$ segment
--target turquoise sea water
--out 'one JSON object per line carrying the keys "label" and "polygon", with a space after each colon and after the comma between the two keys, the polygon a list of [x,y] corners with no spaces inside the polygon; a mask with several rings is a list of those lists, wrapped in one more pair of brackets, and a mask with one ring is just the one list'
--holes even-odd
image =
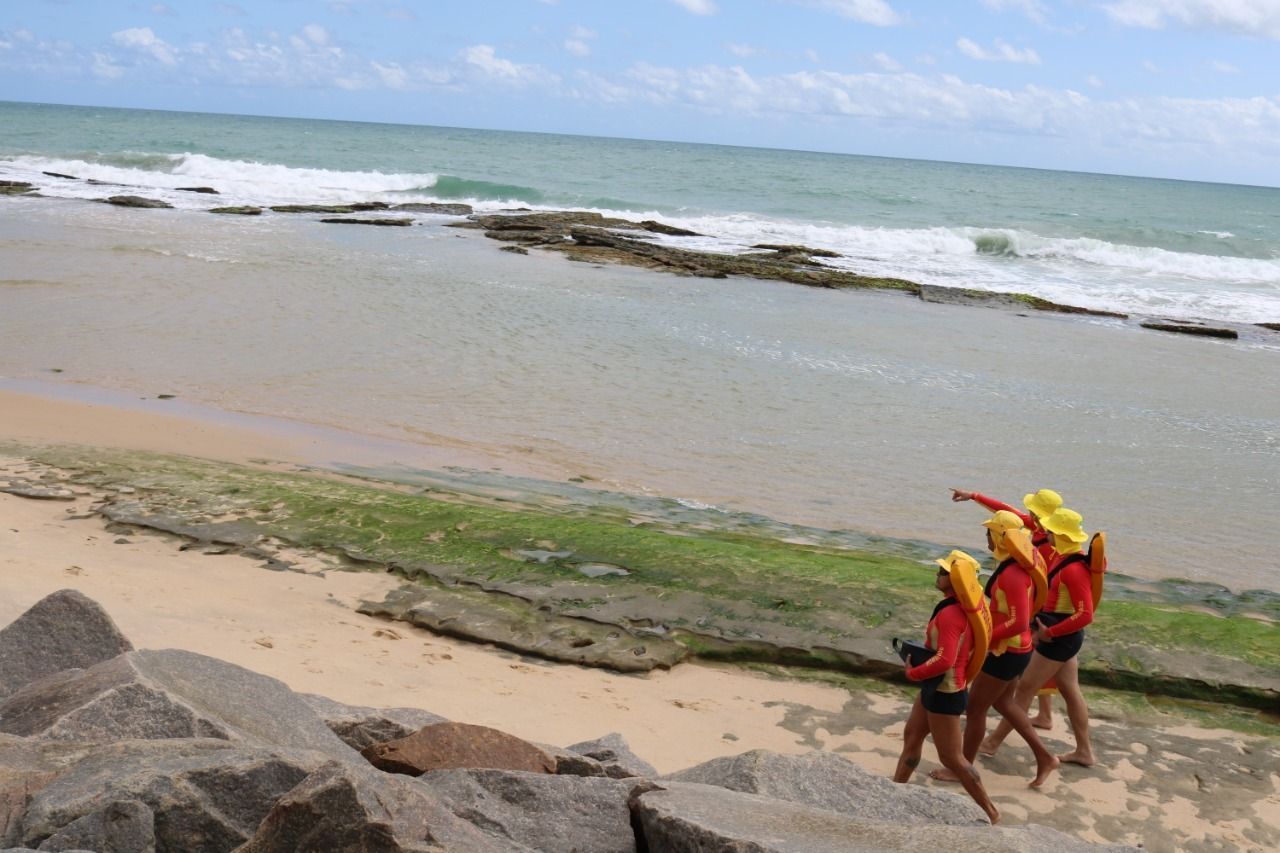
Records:
{"label": "turquoise sea water", "polygon": [[43,176],[48,171],[132,186],[183,207],[211,206],[209,197],[172,191],[179,186],[206,185],[219,189],[218,204],[272,204],[329,201],[466,201],[483,210],[513,207],[592,209],[636,219],[656,217],[707,235],[673,242],[734,252],[759,242],[793,242],[833,249],[846,255],[832,264],[871,274],[897,276],[933,284],[1031,293],[1065,303],[1141,314],[1280,323],[1280,189],[763,149],[397,125],[7,103],[0,103],[0,179],[35,180],[46,194],[101,198],[119,189]]}

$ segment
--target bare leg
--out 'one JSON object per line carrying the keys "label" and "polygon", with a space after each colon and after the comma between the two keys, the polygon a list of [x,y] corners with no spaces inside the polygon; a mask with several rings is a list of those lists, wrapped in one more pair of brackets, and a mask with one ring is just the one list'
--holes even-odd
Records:
{"label": "bare leg", "polygon": [[[1031,660],[1017,684],[1012,701],[1019,708],[1024,710],[1030,707],[1036,693],[1045,682],[1054,676],[1062,664],[1045,657],[1037,652],[1033,652]],[[982,741],[978,751],[987,756],[995,755],[1003,741],[1013,729],[1012,723],[1007,718],[1001,720],[993,733]]]}
{"label": "bare leg", "polygon": [[1073,658],[1064,664],[1058,675],[1058,688],[1066,704],[1066,712],[1076,743],[1076,749],[1068,754],[1059,756],[1062,761],[1088,767],[1096,763],[1090,740],[1088,708],[1078,681],[1078,658]]}
{"label": "bare leg", "polygon": [[1032,724],[1037,728],[1048,730],[1052,728],[1052,697],[1048,694],[1040,694],[1038,697],[1038,712],[1032,720]]}
{"label": "bare leg", "polygon": [[929,732],[927,716],[918,694],[904,728],[903,749],[898,761],[893,778],[894,782],[903,783],[908,781],[918,765],[921,757],[924,740]]}
{"label": "bare leg", "polygon": [[[1016,689],[1013,682],[1006,683],[1006,690],[995,700],[994,707],[1032,749],[1036,762],[1036,775],[1029,785],[1034,788],[1039,788],[1059,765],[1060,760],[1048,750],[1040,739],[1026,710],[1016,700]],[[967,747],[969,734],[966,729],[965,736]]]}
{"label": "bare leg", "polygon": [[[967,762],[972,763],[976,757],[979,744],[986,733],[987,715],[991,706],[1012,683],[1003,681],[981,671],[970,686],[963,737],[963,754]],[[939,781],[961,781],[959,777],[947,767],[931,771],[929,777]]]}
{"label": "bare leg", "polygon": [[932,713],[927,713],[928,726],[940,759],[944,766],[956,775],[967,792],[984,811],[993,825],[998,823],[1000,816],[984,787],[976,769],[963,755],[960,721],[958,716]]}

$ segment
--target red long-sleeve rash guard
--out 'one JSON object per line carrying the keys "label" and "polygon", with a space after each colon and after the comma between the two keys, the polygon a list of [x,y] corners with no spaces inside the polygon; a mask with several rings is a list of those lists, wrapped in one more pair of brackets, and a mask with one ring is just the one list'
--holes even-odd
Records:
{"label": "red long-sleeve rash guard", "polygon": [[1012,506],[993,498],[977,493],[973,493],[973,500],[994,513],[1003,510],[1011,512],[1019,517],[1032,536],[1032,544],[1045,560],[1047,564],[1052,564],[1056,554],[1053,550],[1051,539],[1047,532],[1041,527],[1037,518],[1032,514],[1021,511]]}
{"label": "red long-sleeve rash guard", "polygon": [[1093,621],[1094,611],[1090,573],[1085,561],[1080,554],[1059,556],[1059,562],[1071,561],[1059,570],[1052,570],[1047,599],[1047,610],[1059,614],[1071,614],[1056,625],[1046,628],[1049,637],[1058,637],[1080,631]]}
{"label": "red long-sleeve rash guard", "polygon": [[1034,598],[1032,581],[1029,573],[1013,560],[1008,560],[1003,566],[992,588],[990,597],[993,626],[991,640],[991,652],[998,655],[1007,652],[1025,652],[1031,649],[1031,611]]}
{"label": "red long-sleeve rash guard", "polygon": [[959,692],[966,687],[966,673],[972,641],[972,631],[963,610],[953,598],[948,598],[945,603],[958,605],[942,607],[927,625],[925,636],[925,644],[936,653],[928,660],[907,670],[906,676],[913,681],[921,681],[940,675],[945,675],[937,690],[941,692]]}

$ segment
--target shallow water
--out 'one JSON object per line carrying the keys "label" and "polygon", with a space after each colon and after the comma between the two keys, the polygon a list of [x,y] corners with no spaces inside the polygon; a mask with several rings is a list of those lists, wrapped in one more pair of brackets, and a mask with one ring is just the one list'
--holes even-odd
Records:
{"label": "shallow water", "polygon": [[533,461],[623,492],[658,495],[815,526],[982,548],[979,507],[949,502],[949,486],[978,489],[1012,501],[1041,485],[1059,489],[1092,529],[1107,529],[1115,568],[1130,575],[1192,579],[1275,589],[1280,532],[1265,524],[1280,483],[1280,380],[1275,351],[1242,344],[1171,336],[1095,321],[926,304],[897,294],[825,291],[766,281],[693,279],[506,253],[477,234],[426,222],[404,229],[336,228],[303,216],[219,217],[192,211],[132,211],[73,200],[0,199],[0,375],[161,393],[232,410],[269,414],[387,437],[474,450],[496,461]]}

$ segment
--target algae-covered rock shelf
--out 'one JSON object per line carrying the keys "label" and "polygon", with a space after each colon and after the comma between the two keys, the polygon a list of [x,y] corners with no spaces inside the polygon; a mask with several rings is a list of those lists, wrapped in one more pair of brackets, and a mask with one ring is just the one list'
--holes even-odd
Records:
{"label": "algae-covered rock shelf", "polygon": [[[691,657],[809,667],[900,679],[890,638],[918,634],[936,600],[927,546],[789,526],[756,517],[672,509],[671,503],[489,475],[471,479],[463,472],[279,470],[281,466],[239,466],[187,458],[95,449],[8,447],[33,464],[11,488],[81,488],[100,496],[94,509],[121,530],[147,528],[182,537],[186,545],[260,556],[271,569],[291,568],[281,549],[302,548],[330,555],[338,569],[395,571],[406,583],[383,602],[367,602],[362,610],[447,634],[557,660],[635,672],[670,666]],[[1114,577],[1081,659],[1083,681],[1143,693],[1230,703],[1274,713],[1280,702],[1280,596],[1262,590],[1238,594],[1206,584],[1143,581]]]}

